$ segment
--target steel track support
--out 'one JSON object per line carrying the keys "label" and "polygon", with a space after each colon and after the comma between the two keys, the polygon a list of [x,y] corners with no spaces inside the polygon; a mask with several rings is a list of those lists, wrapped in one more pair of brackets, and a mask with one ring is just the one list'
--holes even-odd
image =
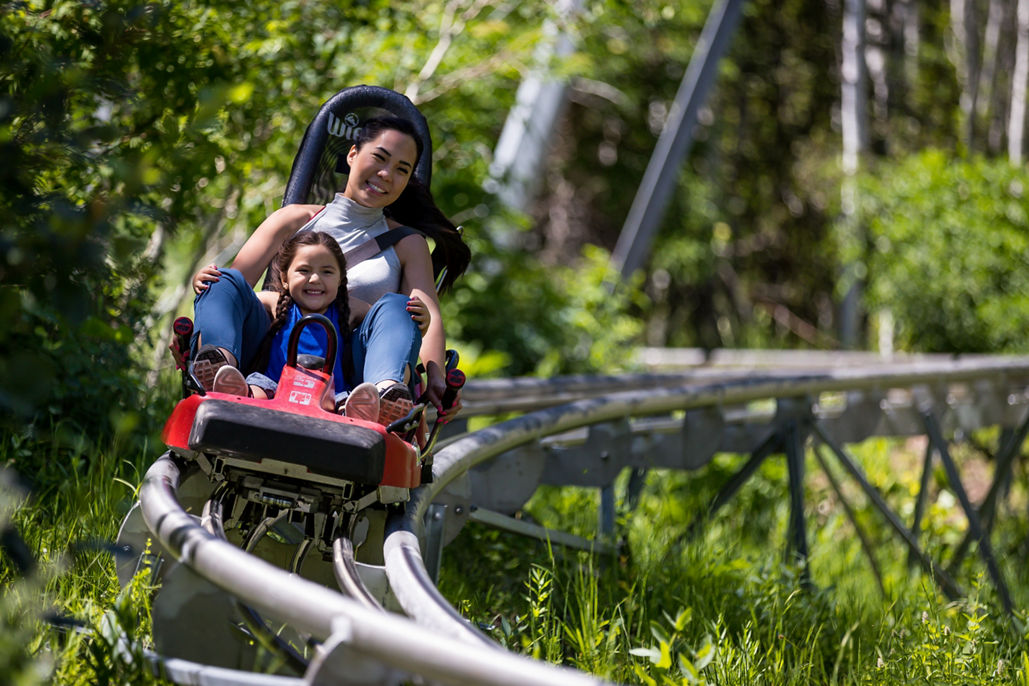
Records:
{"label": "steel track support", "polygon": [[961,482],[958,469],[950,454],[936,418],[930,408],[923,411],[923,417],[931,442],[936,444],[936,448],[947,474],[948,480],[964,511],[969,524],[969,533],[977,542],[980,555],[986,565],[989,574],[1000,596],[1003,608],[1009,615],[1013,613],[1014,606],[1001,571],[994,556],[988,536],[981,525],[979,517]]}
{"label": "steel track support", "polygon": [[963,596],[964,592],[946,571],[921,550],[917,541],[898,516],[889,507],[876,487],[870,483],[859,466],[827,433],[819,423],[815,422],[812,426],[818,439],[828,447],[837,460],[860,486],[874,506],[906,544],[911,552],[916,556],[924,570],[932,576],[948,598],[954,600]]}
{"label": "steel track support", "polygon": [[[979,510],[986,535],[990,535],[995,518],[996,509],[1000,494],[1010,479],[1015,458],[1021,454],[1021,449],[1029,432],[1029,412],[1015,431],[1006,430],[1000,438],[1000,448],[996,457],[995,473],[987,494]],[[964,536],[949,565],[949,570],[953,572],[963,560],[972,541],[972,535],[970,530]]]}
{"label": "steel track support", "polygon": [[[934,447],[932,441],[927,441],[923,462],[919,489],[916,499],[913,517],[910,531],[913,538],[917,541],[919,537],[921,528],[921,520],[923,516],[931,480]],[[908,557],[908,566],[913,567],[916,562],[913,552],[909,550]]]}
{"label": "steel track support", "polygon": [[792,557],[802,565],[801,582],[806,587],[811,585],[809,566],[809,554],[806,533],[806,525],[804,511],[804,447],[806,436],[799,422],[791,421],[785,428],[783,441],[788,471],[790,506],[789,531],[789,550]]}
{"label": "steel track support", "polygon": [[428,574],[434,583],[438,584],[442,561],[443,541],[447,505],[434,503],[428,507],[425,518],[425,527],[426,539],[423,557]]}
{"label": "steel track support", "polygon": [[712,8],[695,48],[633,202],[612,255],[612,261],[625,279],[644,264],[652,241],[680,174],[682,163],[689,151],[698,113],[715,82],[721,57],[727,50],[740,18],[744,0],[718,0]]}
{"label": "steel track support", "polygon": [[548,528],[526,521],[481,508],[474,508],[470,514],[470,519],[492,527],[539,540],[550,545],[555,545],[598,553],[613,554],[618,551],[618,546],[611,541],[602,539],[589,539],[562,531]]}

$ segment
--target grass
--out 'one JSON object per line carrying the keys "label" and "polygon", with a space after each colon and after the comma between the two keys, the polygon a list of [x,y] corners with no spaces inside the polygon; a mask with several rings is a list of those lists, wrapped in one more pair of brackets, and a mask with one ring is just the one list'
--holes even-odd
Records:
{"label": "grass", "polygon": [[53,441],[37,442],[28,437],[5,434],[0,463],[28,477],[31,482],[21,489],[10,482],[0,487],[0,522],[13,524],[34,560],[34,570],[21,569],[11,555],[0,555],[0,579],[5,587],[0,605],[4,630],[0,631],[0,683],[24,686],[39,684],[158,684],[141,656],[143,647],[149,647],[149,590],[143,574],[124,590],[118,587],[111,544],[116,539],[119,523],[136,498],[136,486],[148,461],[147,450],[127,461],[111,456],[120,453],[124,443],[116,438],[103,451],[82,441],[70,427],[58,424],[52,431]]}
{"label": "grass", "polygon": [[[742,460],[722,455],[706,468],[695,473],[651,472],[640,507],[618,519],[625,552],[614,560],[550,548],[544,544],[470,524],[446,550],[440,588],[466,615],[511,649],[573,666],[622,683],[811,684],[999,684],[1026,683],[1029,672],[1025,630],[1029,600],[1025,559],[1025,473],[1019,473],[992,539],[1017,608],[1013,618],[1003,612],[980,559],[973,553],[958,570],[958,581],[969,591],[964,598],[950,602],[922,570],[908,566],[906,550],[852,482],[833,474],[869,540],[882,575],[881,590],[838,493],[812,457],[808,459],[805,497],[810,555],[806,570],[786,550],[788,514],[787,476],[783,460],[769,460],[698,538],[687,538],[688,526]],[[923,448],[911,442],[873,440],[859,447],[858,459],[895,511],[909,514],[920,475]],[[590,489],[540,488],[524,512],[541,523],[589,536],[594,532],[598,494]],[[922,539],[938,559],[948,560],[967,525],[940,472],[932,475],[933,494]],[[494,562],[504,565],[504,579],[497,584]],[[966,449],[958,461],[982,459]]]}
{"label": "grass", "polygon": [[[720,684],[1029,684],[1026,630],[1029,587],[1025,562],[1027,478],[1021,463],[992,538],[1016,604],[1015,617],[1004,614],[979,558],[973,554],[955,572],[968,595],[950,602],[922,570],[908,566],[906,551],[857,488],[830,464],[840,485],[839,494],[810,455],[805,482],[810,565],[804,569],[785,547],[789,510],[786,469],[781,459],[771,458],[696,538],[686,536],[690,523],[742,461],[724,454],[697,472],[651,472],[637,509],[618,513],[617,534],[624,542],[620,554],[588,556],[470,523],[445,552],[440,588],[461,612],[510,650],[585,670],[617,682],[649,684],[715,683]],[[33,477],[32,497],[22,499],[11,486],[0,488],[0,523],[14,522],[37,563],[27,576],[10,555],[0,555],[0,683],[23,684],[159,683],[139,655],[150,644],[146,577],[141,576],[127,589],[118,588],[109,543],[135,495],[144,468],[161,451],[145,449],[125,458],[126,444],[115,442],[100,449],[77,442],[74,432],[58,425],[44,453],[29,438],[5,436],[0,460]],[[924,448],[913,442],[873,440],[857,449],[857,459],[894,509],[909,522]],[[525,517],[587,537],[594,534],[599,494],[591,489],[542,487],[525,508]],[[922,540],[937,559],[948,560],[967,526],[940,470],[935,470]],[[843,494],[874,549],[883,580],[881,589],[841,500]],[[968,447],[954,451],[962,467],[978,462],[988,479],[990,465]]]}

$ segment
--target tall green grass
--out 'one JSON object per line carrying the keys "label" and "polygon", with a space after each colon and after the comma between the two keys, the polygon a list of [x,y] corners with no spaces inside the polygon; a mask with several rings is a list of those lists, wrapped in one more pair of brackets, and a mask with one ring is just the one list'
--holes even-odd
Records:
{"label": "tall green grass", "polygon": [[[653,684],[715,683],[720,684],[1024,684],[1029,673],[1025,627],[1029,602],[1025,541],[1026,475],[1020,466],[993,539],[1017,607],[1013,617],[1004,613],[980,559],[973,553],[957,571],[967,596],[954,602],[944,598],[930,577],[907,563],[907,551],[854,484],[834,470],[840,489],[869,540],[882,576],[881,590],[849,517],[817,460],[808,458],[805,495],[809,556],[806,568],[786,548],[789,507],[784,461],[771,458],[695,539],[686,536],[690,523],[742,461],[738,457],[720,456],[709,467],[693,473],[651,472],[639,508],[620,514],[617,531],[624,543],[621,554],[612,558],[550,548],[545,544],[470,523],[445,552],[440,588],[470,618],[511,649],[583,669],[619,682]],[[921,446],[876,439],[859,447],[859,461],[894,509],[909,521],[920,474]],[[593,489],[541,488],[525,508],[525,515],[540,523],[589,537],[595,533],[598,495]],[[923,540],[937,558],[946,561],[968,526],[939,469],[935,471]],[[981,471],[990,467],[974,451],[958,448],[958,455]]]}
{"label": "tall green grass", "polygon": [[141,653],[149,644],[148,587],[143,573],[125,590],[118,586],[112,547],[121,521],[136,498],[136,489],[150,456],[147,448],[125,457],[131,442],[119,435],[102,448],[88,443],[70,425],[56,424],[45,441],[29,435],[5,435],[0,457],[8,477],[17,472],[25,483],[22,489],[9,483],[0,488],[0,522],[12,522],[36,562],[33,571],[20,570],[9,555],[0,555],[0,579],[2,583],[0,642],[0,683],[24,685],[47,684],[158,684]]}

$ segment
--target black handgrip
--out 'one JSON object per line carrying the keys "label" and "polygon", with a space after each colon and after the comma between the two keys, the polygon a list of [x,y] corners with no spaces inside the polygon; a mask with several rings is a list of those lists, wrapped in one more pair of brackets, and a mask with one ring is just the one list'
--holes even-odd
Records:
{"label": "black handgrip", "polygon": [[458,391],[462,388],[466,381],[466,375],[459,369],[452,369],[448,371],[445,379],[446,385],[446,389],[441,399],[441,404],[444,410],[448,409],[453,406],[457,396]]}
{"label": "black handgrip", "polygon": [[194,328],[193,321],[188,317],[182,316],[173,320],[173,328],[174,344],[177,349],[175,357],[177,366],[182,372],[182,395],[184,399],[194,392],[206,396],[206,391],[200,382],[192,372],[189,360],[191,355],[190,341]]}
{"label": "black handgrip", "polygon": [[177,347],[180,354],[184,360],[190,358],[190,338],[193,332],[194,327],[193,322],[189,317],[182,316],[175,319],[173,323],[173,330]]}

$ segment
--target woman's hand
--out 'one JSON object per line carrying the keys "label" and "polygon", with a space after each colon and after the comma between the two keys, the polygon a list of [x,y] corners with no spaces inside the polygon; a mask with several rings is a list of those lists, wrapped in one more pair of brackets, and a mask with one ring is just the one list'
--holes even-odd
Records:
{"label": "woman's hand", "polygon": [[426,398],[436,409],[443,424],[453,420],[462,408],[461,392],[458,388],[450,407],[443,407],[443,399],[447,389],[445,375],[441,367],[430,361],[426,366],[426,385],[424,393]]}
{"label": "woman's hand", "polygon": [[440,421],[444,424],[446,424],[453,420],[463,407],[461,399],[461,389],[458,389],[452,404],[449,408],[445,408],[439,415],[441,417]]}
{"label": "woman's hand", "polygon": [[427,307],[423,301],[417,297],[411,297],[407,304],[406,309],[410,313],[412,318],[417,324],[421,334],[424,338],[428,330],[431,319],[431,315]]}
{"label": "woman's hand", "polygon": [[209,289],[209,283],[220,281],[220,270],[212,263],[200,269],[193,277],[191,282],[194,292],[198,295]]}
{"label": "woman's hand", "polygon": [[427,399],[436,409],[438,413],[443,413],[442,400],[444,394],[446,390],[445,374],[440,365],[432,361],[425,362],[426,383],[424,394]]}

